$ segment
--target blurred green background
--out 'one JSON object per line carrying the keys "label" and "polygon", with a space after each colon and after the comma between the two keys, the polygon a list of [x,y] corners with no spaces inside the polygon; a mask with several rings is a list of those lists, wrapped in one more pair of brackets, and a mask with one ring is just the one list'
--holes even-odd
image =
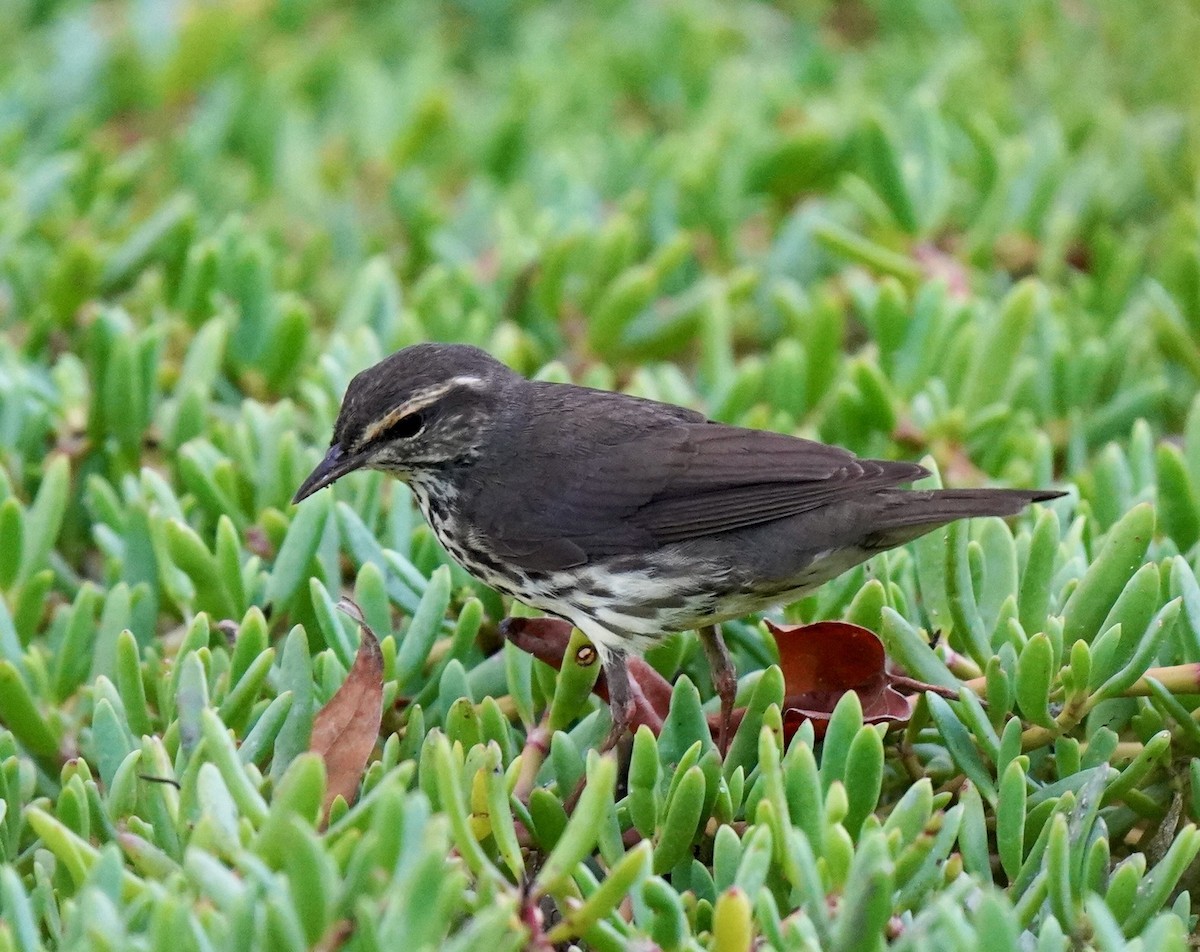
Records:
{"label": "blurred green background", "polygon": [[[303,432],[322,433],[348,374],[399,345],[425,338],[479,342],[530,373],[558,360],[572,377],[699,404],[721,418],[812,431],[863,452],[952,453],[1015,483],[1076,470],[1141,415],[1158,434],[1180,432],[1200,368],[1196,226],[1197,17],[1189,3],[1127,4],[996,3],[594,4],[295,3],[7,3],[3,16],[3,320],[11,330],[10,384],[60,368],[44,415],[6,399],[5,444],[28,450],[69,425],[105,383],[61,353],[88,360],[77,337],[110,322],[145,336],[155,370],[123,426],[129,448],[150,429],[177,446],[164,406],[195,389],[233,406],[241,395],[300,403]],[[181,381],[177,371],[196,330],[221,318],[227,339],[207,345],[213,379]],[[999,315],[1010,289],[1027,275],[1041,280],[1006,324]]]}
{"label": "blurred green background", "polygon": [[[561,851],[532,891],[564,912],[618,869],[636,898],[631,920],[593,903],[593,925],[559,926],[554,942],[734,950],[751,933],[774,947],[869,948],[943,941],[974,948],[1179,946],[1191,924],[1200,810],[1200,701],[1188,676],[1151,686],[1143,674],[1200,660],[1200,401],[1200,13],[1190,0],[734,2],[335,2],[323,0],[10,0],[0,5],[0,922],[1,949],[341,947],[518,948],[537,937],[511,849],[460,815],[494,775],[516,784],[525,734],[570,710],[529,803],[511,802],[531,877],[558,842],[584,844],[574,866]],[[817,808],[801,848],[758,805],[817,777],[814,755],[793,743],[782,766],[748,729],[724,772],[698,728],[696,816],[671,779],[692,742],[681,721],[650,751],[654,808],[638,821],[656,856],[621,846],[632,833],[622,787],[593,811],[609,825],[567,836],[561,803],[581,776],[604,715],[499,638],[495,626],[512,608],[448,562],[399,485],[362,473],[296,510],[288,500],[321,453],[349,377],[398,347],[426,339],[477,343],[524,372],[685,403],[722,420],[820,438],[864,454],[932,460],[949,485],[1063,486],[1072,497],[1011,529],[990,521],[857,570],[788,611],[792,619],[845,618],[874,624],[917,676],[947,684],[986,677],[987,711],[970,699],[921,707],[898,752],[847,708],[821,762]],[[384,644],[387,717],[364,803],[319,834],[308,740],[314,711],[344,679],[356,633],[332,608],[343,591],[355,595]],[[750,621],[727,628],[758,725],[770,724],[773,641]],[[651,657],[685,707],[711,693],[694,638],[680,636]],[[668,865],[664,830],[696,850]]]}

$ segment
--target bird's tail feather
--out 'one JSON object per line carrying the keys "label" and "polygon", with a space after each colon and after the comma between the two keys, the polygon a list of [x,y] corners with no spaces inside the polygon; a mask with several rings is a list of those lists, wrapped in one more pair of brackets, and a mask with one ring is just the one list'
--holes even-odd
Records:
{"label": "bird's tail feather", "polygon": [[963,489],[900,491],[884,494],[884,505],[877,524],[876,533],[879,543],[888,547],[903,543],[956,520],[975,517],[1016,515],[1031,503],[1048,501],[1065,495],[1062,491],[984,488],[980,489]]}

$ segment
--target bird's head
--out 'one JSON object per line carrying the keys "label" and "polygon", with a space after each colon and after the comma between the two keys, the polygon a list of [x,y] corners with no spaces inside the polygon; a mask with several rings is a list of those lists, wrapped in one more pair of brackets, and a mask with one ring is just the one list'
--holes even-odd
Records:
{"label": "bird's head", "polygon": [[425,343],[404,348],[356,375],[351,381],[341,405],[328,453],[294,494],[294,504],[350,472],[365,468],[382,470],[404,480],[426,468],[470,458],[477,453],[482,440],[495,415],[496,402],[508,386],[523,379],[483,351],[471,346]]}

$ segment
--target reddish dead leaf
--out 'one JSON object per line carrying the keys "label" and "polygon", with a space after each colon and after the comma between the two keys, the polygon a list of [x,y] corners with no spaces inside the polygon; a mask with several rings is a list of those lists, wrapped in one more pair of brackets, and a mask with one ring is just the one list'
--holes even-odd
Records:
{"label": "reddish dead leaf", "polygon": [[882,643],[872,631],[852,624],[828,621],[804,625],[777,625],[767,621],[767,626],[777,640],[780,656],[780,664],[789,696],[834,691],[841,693],[848,689],[866,686],[874,679],[883,675],[886,657]]}
{"label": "reddish dead leaf", "polygon": [[550,618],[536,618],[510,617],[504,619],[499,625],[502,636],[524,651],[560,671],[572,628],[568,622]]}
{"label": "reddish dead leaf", "polygon": [[887,660],[882,641],[870,630],[849,623],[828,621],[805,625],[776,625],[768,621],[767,625],[776,639],[785,682],[784,717],[785,733],[790,735],[805,720],[812,721],[816,736],[822,737],[836,704],[847,691],[852,690],[859,696],[865,723],[907,722],[910,711],[908,699],[895,688],[893,677],[886,669]]}
{"label": "reddish dead leaf", "polygon": [[382,715],[383,661],[377,636],[365,623],[359,607],[348,599],[342,599],[337,606],[360,625],[362,633],[360,645],[354,663],[343,684],[315,716],[309,749],[321,755],[326,764],[327,784],[324,806],[326,813],[336,796],[341,795],[349,802],[353,800],[378,737]]}

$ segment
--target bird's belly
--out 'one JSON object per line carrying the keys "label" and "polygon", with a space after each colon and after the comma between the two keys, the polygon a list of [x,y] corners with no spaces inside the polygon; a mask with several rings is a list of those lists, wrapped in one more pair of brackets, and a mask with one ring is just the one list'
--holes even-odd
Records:
{"label": "bird's belly", "polygon": [[[723,572],[673,572],[660,565],[626,563],[594,564],[537,577],[518,597],[529,605],[570,621],[599,643],[608,641],[624,650],[643,652],[673,632],[685,631],[745,614],[755,608],[743,610],[740,603],[735,610],[730,610],[728,581]],[[758,598],[752,602],[756,608],[771,604]]]}
{"label": "bird's belly", "polygon": [[640,569],[622,564],[592,566],[550,575],[541,588],[534,585],[521,597],[526,603],[571,620],[595,638],[581,618],[621,637],[633,650],[646,650],[670,633],[689,630],[749,615],[796,601],[870,556],[865,550],[847,548],[833,552],[817,552],[804,566],[781,577],[739,580],[735,571],[693,564],[687,572],[662,563]]}

